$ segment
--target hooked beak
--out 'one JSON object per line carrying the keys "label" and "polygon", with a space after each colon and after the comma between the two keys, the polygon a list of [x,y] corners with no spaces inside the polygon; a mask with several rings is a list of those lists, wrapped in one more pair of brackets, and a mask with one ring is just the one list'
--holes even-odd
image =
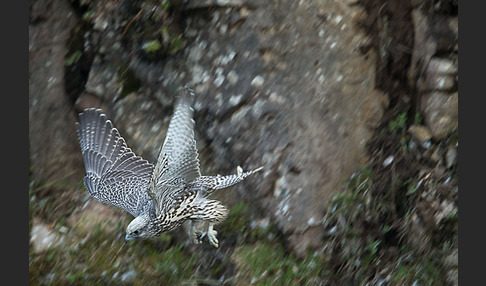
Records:
{"label": "hooked beak", "polygon": [[125,238],[125,242],[128,242],[135,239],[134,237],[129,235],[130,234],[126,234]]}

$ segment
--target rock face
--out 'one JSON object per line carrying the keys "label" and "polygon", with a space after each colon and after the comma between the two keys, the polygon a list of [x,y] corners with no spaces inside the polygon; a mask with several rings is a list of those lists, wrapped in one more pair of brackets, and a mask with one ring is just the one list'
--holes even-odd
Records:
{"label": "rock face", "polygon": [[257,202],[288,237],[289,243],[298,254],[304,254],[307,247],[318,247],[320,243],[322,212],[332,196],[359,163],[372,126],[380,119],[382,108],[382,97],[374,91],[374,68],[371,62],[365,60],[357,50],[364,40],[354,29],[352,20],[359,11],[344,9],[344,4],[311,2],[299,4],[294,1],[286,1],[284,10],[271,3],[254,2],[254,8],[244,13],[245,17],[236,28],[229,25],[231,19],[241,17],[242,10],[224,10],[216,11],[211,22],[201,22],[194,18],[187,26],[187,35],[203,30],[203,35],[188,48],[188,74],[200,95],[196,106],[200,133],[209,143],[212,163],[223,170],[229,170],[240,162],[249,169],[263,164],[265,171],[263,179],[252,179],[258,182],[256,189],[243,190],[241,196]]}
{"label": "rock face", "polygon": [[[282,230],[293,250],[301,256],[307,248],[320,247],[324,210],[332,196],[363,160],[366,143],[382,114],[387,98],[374,89],[375,70],[372,52],[365,58],[358,50],[368,40],[355,26],[355,20],[362,16],[361,8],[337,1],[263,1],[215,2],[213,6],[182,6],[181,32],[185,41],[180,51],[158,61],[149,61],[141,55],[143,40],[139,47],[127,31],[138,28],[141,24],[134,20],[141,7],[128,7],[123,3],[106,7],[99,2],[90,3],[89,10],[94,12],[93,29],[83,36],[94,50],[95,58],[86,86],[86,93],[78,99],[80,107],[90,103],[107,107],[106,111],[134,151],[153,162],[162,143],[171,113],[176,89],[187,82],[196,90],[195,109],[196,133],[203,174],[233,173],[239,164],[245,169],[265,166],[262,175],[232,189],[215,194],[230,206],[244,199],[255,205]],[[72,157],[80,157],[77,150],[50,150],[36,134],[43,134],[42,127],[48,126],[64,135],[50,137],[76,143],[73,125],[75,120],[61,91],[55,94],[62,99],[50,100],[48,96],[40,98],[31,88],[31,159],[44,167],[37,158],[43,154],[65,153]],[[139,82],[128,95],[123,92],[128,82],[120,70],[131,73]],[[59,115],[48,117],[53,106],[62,105],[64,121],[59,120]],[[143,11],[136,19],[145,19]],[[51,118],[52,124],[40,118]],[[62,141],[51,146],[64,146]],[[39,76],[31,70],[31,78]],[[78,167],[79,174],[83,174],[83,167]],[[67,125],[53,128],[57,124]]]}
{"label": "rock face", "polygon": [[426,4],[419,5],[413,10],[412,15],[415,31],[414,51],[410,71],[412,80],[417,82],[417,92],[420,99],[418,103],[420,109],[423,113],[425,123],[430,130],[434,139],[439,140],[444,138],[458,127],[458,49],[457,45],[458,41],[457,17],[451,17],[446,13],[437,13],[433,10],[441,9],[443,5],[437,5],[432,9]]}
{"label": "rock face", "polygon": [[79,183],[82,177],[79,171],[82,166],[82,161],[73,124],[75,117],[71,103],[65,93],[64,72],[65,57],[70,33],[72,28],[79,20],[67,1],[33,1],[30,13],[30,21],[35,24],[29,26],[29,136],[30,160],[34,180],[52,183]]}

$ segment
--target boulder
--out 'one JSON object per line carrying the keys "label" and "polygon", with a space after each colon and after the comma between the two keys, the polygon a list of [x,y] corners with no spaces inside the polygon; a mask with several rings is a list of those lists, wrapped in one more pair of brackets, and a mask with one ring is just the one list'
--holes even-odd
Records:
{"label": "boulder", "polygon": [[444,138],[458,127],[458,93],[456,92],[449,95],[436,92],[425,95],[423,98],[421,107],[424,113],[424,119],[431,132],[433,137],[437,140]]}

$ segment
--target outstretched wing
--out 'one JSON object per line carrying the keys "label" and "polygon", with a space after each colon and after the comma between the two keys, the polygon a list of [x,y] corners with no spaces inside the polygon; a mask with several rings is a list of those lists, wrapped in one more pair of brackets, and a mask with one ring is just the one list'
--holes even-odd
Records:
{"label": "outstretched wing", "polygon": [[172,196],[171,192],[176,192],[181,189],[183,185],[195,180],[201,176],[199,165],[198,154],[194,137],[194,124],[193,115],[194,111],[191,105],[194,97],[194,93],[188,86],[182,88],[180,96],[178,97],[165,139],[158,157],[149,189],[149,194],[157,203],[158,211],[161,211],[168,199]]}
{"label": "outstretched wing", "polygon": [[120,135],[117,129],[113,127],[112,122],[106,119],[106,115],[102,113],[101,109],[90,108],[79,114],[79,122],[76,122],[77,133],[80,144],[86,172],[84,179],[85,186],[91,196],[101,202],[121,208],[135,216],[136,218],[151,199],[146,191],[154,168],[152,164],[140,157],[135,155]]}
{"label": "outstretched wing", "polygon": [[228,175],[224,176],[219,175],[215,176],[202,176],[188,185],[188,189],[195,190],[202,192],[202,196],[208,196],[214,191],[220,189],[229,187],[234,185],[242,181],[249,176],[263,169],[263,167],[260,167],[254,170],[246,172],[243,172],[243,170],[239,165],[237,168],[237,174]]}
{"label": "outstretched wing", "polygon": [[158,182],[175,177],[181,177],[185,182],[189,182],[201,176],[199,166],[198,154],[194,137],[194,124],[193,115],[194,111],[191,105],[194,97],[194,93],[189,87],[185,86],[182,90],[180,95],[177,99],[173,115],[171,119],[163,145],[159,154],[154,174],[155,181]]}

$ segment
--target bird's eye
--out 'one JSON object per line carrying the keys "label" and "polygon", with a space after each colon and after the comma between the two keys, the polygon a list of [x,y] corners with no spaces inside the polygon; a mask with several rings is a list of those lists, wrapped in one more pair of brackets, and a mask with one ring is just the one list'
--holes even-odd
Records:
{"label": "bird's eye", "polygon": [[139,230],[135,230],[133,233],[133,234],[137,235],[141,232]]}

